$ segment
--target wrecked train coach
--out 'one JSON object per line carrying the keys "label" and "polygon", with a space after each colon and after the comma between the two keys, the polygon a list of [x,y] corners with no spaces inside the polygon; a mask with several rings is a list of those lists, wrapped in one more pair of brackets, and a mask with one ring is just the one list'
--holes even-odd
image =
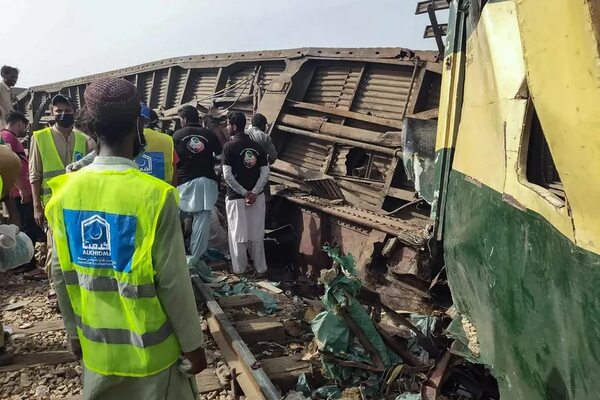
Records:
{"label": "wrecked train coach", "polygon": [[48,103],[52,95],[61,92],[69,95],[81,106],[86,85],[99,76],[120,76],[133,82],[140,90],[143,101],[159,112],[164,130],[177,128],[176,111],[181,105],[192,104],[217,120],[230,110],[243,111],[249,118],[255,110],[263,113],[270,123],[270,133],[280,156],[272,167],[272,191],[279,195],[272,204],[270,215],[277,226],[289,224],[294,228],[298,253],[294,263],[300,270],[316,278],[318,271],[330,262],[322,251],[324,243],[337,243],[343,251],[353,254],[357,259],[361,276],[371,289],[379,291],[385,303],[398,310],[431,312],[429,288],[432,277],[439,272],[432,258],[430,240],[433,228],[429,217],[434,185],[433,167],[435,147],[435,131],[441,81],[441,65],[435,52],[423,52],[398,48],[352,49],[305,48],[289,50],[207,55],[175,58],[33,88],[19,99],[22,107],[28,110],[34,126],[46,123],[50,118]]}

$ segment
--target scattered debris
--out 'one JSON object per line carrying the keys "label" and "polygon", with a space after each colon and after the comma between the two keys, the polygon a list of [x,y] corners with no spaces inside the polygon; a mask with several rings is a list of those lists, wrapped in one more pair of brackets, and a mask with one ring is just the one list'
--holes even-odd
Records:
{"label": "scattered debris", "polygon": [[276,294],[280,294],[283,293],[283,290],[282,290],[276,286],[268,282],[264,281],[258,281],[260,282],[255,282],[254,284],[260,287],[268,290]]}
{"label": "scattered debris", "polygon": [[3,312],[15,310],[21,308],[25,306],[31,302],[31,300],[14,301],[14,300],[15,299],[11,299],[12,303],[5,307],[4,306]]}
{"label": "scattered debris", "polygon": [[290,390],[286,396],[283,400],[310,400],[306,397],[301,393],[294,390]]}

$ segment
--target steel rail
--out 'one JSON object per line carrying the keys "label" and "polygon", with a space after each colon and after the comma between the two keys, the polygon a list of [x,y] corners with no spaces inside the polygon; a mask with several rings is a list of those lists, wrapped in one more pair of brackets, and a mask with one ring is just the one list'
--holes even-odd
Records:
{"label": "steel rail", "polygon": [[196,275],[192,275],[192,280],[211,314],[208,318],[209,328],[214,339],[231,368],[240,374],[236,378],[247,398],[259,400],[280,400],[282,396],[278,391],[247,346],[221,307],[211,294],[207,285]]}

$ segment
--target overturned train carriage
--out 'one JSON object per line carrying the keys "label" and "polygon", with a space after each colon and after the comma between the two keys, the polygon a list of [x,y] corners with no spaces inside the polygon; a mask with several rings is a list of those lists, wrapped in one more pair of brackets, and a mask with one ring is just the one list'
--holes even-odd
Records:
{"label": "overturned train carriage", "polygon": [[433,229],[429,217],[433,191],[433,159],[435,151],[435,131],[441,81],[441,65],[435,53],[396,48],[362,49],[305,49],[193,56],[169,59],[91,76],[35,87],[20,96],[20,106],[29,112],[34,125],[44,124],[50,119],[49,98],[57,92],[68,94],[81,106],[86,85],[100,76],[118,76],[130,80],[139,88],[143,101],[159,112],[165,129],[177,129],[176,110],[183,104],[193,104],[211,117],[224,117],[229,110],[243,111],[249,118],[254,111],[262,112],[270,122],[269,129],[280,157],[272,167],[272,191],[278,195],[270,208],[270,223],[293,226],[298,250],[295,263],[303,272],[314,275],[329,262],[320,249],[326,243],[336,243],[356,257],[363,279],[370,287],[379,291],[387,304],[399,310],[427,311],[431,310],[429,288],[432,276],[438,272],[432,260],[429,242]]}

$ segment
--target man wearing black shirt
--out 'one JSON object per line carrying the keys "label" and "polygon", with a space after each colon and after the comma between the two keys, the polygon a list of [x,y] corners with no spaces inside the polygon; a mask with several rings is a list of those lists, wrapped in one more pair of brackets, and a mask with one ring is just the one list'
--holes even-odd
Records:
{"label": "man wearing black shirt", "polygon": [[178,112],[181,122],[182,128],[173,134],[173,138],[176,152],[179,158],[177,172],[180,184],[178,188],[181,197],[180,208],[183,212],[192,215],[191,258],[189,262],[192,267],[201,261],[201,256],[205,253],[208,247],[211,219],[211,212],[216,203],[218,196],[218,181],[214,169],[216,156],[222,153],[222,145],[212,131],[200,127],[200,117],[197,109],[191,106],[184,106]]}
{"label": "man wearing black shirt", "polygon": [[223,148],[223,175],[227,185],[226,209],[228,218],[230,254],[234,273],[240,274],[246,271],[248,261],[246,252],[249,251],[254,263],[254,267],[259,274],[264,274],[267,268],[264,250],[265,204],[264,187],[269,177],[269,170],[266,153],[262,147],[251,139],[244,131],[246,120],[245,116],[239,112],[232,112],[227,115],[227,129],[232,138]]}

